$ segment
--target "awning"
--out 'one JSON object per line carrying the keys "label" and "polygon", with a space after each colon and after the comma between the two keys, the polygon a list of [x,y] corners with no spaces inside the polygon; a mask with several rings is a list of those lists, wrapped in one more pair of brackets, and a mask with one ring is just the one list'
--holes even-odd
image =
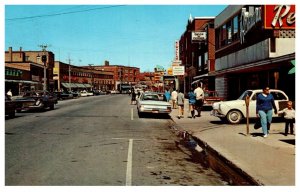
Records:
{"label": "awning", "polygon": [[42,84],[39,82],[25,80],[11,80],[5,79],[5,82],[9,82],[22,83],[35,84]]}
{"label": "awning", "polygon": [[86,88],[83,84],[77,83],[74,84],[79,88]]}
{"label": "awning", "polygon": [[77,88],[76,84],[72,83],[62,83],[62,87],[63,86],[66,88]]}
{"label": "awning", "polygon": [[195,81],[194,81],[191,83],[192,85],[199,82],[201,80],[199,79]]}
{"label": "awning", "polygon": [[89,84],[83,84],[86,88],[90,88],[93,87]]}

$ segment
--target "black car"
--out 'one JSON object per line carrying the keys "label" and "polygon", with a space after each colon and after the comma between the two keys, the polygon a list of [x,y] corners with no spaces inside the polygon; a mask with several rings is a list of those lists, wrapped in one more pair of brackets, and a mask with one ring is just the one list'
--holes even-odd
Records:
{"label": "black car", "polygon": [[17,112],[20,112],[21,110],[40,109],[44,110],[45,109],[50,108],[50,110],[53,110],[54,109],[54,105],[57,104],[57,96],[54,94],[47,91],[28,91],[23,94],[23,96],[14,98],[14,100],[16,103],[16,108]]}
{"label": "black car", "polygon": [[58,101],[59,100],[72,99],[73,98],[73,94],[69,92],[61,91],[63,92],[57,91],[53,93],[57,96]]}

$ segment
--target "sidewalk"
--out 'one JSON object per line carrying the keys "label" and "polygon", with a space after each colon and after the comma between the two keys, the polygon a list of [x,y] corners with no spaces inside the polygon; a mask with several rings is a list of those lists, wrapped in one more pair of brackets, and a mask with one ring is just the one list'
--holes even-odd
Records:
{"label": "sidewalk", "polygon": [[253,121],[249,126],[249,135],[246,134],[246,125],[245,123],[234,125],[223,123],[217,118],[213,116],[210,116],[210,111],[202,111],[201,117],[189,118],[190,114],[188,110],[188,102],[186,99],[185,104],[185,111],[184,118],[177,119],[178,109],[173,109],[170,115],[177,127],[190,133],[202,143],[204,143],[215,151],[229,162],[256,181],[259,185],[276,186],[295,186],[295,135],[284,136],[282,133],[284,132],[284,122],[276,122],[272,123],[270,133],[267,138],[263,138],[261,132],[262,132],[261,128],[256,131],[253,127]]}

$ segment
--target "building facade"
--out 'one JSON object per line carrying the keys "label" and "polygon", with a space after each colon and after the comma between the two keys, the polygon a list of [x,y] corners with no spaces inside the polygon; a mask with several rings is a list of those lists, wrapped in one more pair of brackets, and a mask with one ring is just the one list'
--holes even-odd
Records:
{"label": "building facade", "polygon": [[136,67],[125,66],[119,65],[110,65],[109,61],[105,61],[104,65],[94,66],[85,66],[88,68],[92,68],[97,71],[108,72],[112,72],[113,74],[114,82],[114,86],[113,90],[129,89],[130,89],[130,87],[135,85],[139,83],[139,81],[140,69]]}
{"label": "building facade", "polygon": [[260,89],[267,85],[271,88],[280,89],[286,92],[290,99],[295,100],[295,74],[289,74],[289,70],[293,69],[292,61],[295,60],[295,5],[253,5],[249,6],[237,5],[229,6],[216,17],[214,22],[216,39],[215,64],[215,72],[216,78],[215,83],[215,87],[219,94],[226,99],[236,99],[244,91],[248,89]]}
{"label": "building facade", "polygon": [[184,92],[187,93],[192,86],[196,83],[201,82],[203,87],[207,89],[214,89],[214,77],[213,73],[215,68],[215,44],[214,21],[214,17],[194,17],[190,16],[186,27],[186,31],[182,35],[179,41],[179,55],[181,63],[185,68],[185,74],[183,79],[179,78],[179,87],[184,87]]}
{"label": "building facade", "polygon": [[[44,87],[44,71],[46,71],[46,89],[50,91],[54,89],[53,73],[54,61],[54,53],[47,51],[23,51],[21,47],[18,51],[13,51],[11,46],[9,50],[5,52],[5,90],[11,89],[14,95],[18,95],[22,93],[27,90],[42,90]],[[43,56],[45,56],[45,61],[42,60]]]}
{"label": "building facade", "polygon": [[56,91],[65,90],[77,90],[75,91],[82,90],[100,90],[104,91],[111,90],[114,88],[115,84],[113,73],[108,71],[100,71],[83,67],[80,67],[64,63],[59,61],[55,61],[54,75],[55,89]]}

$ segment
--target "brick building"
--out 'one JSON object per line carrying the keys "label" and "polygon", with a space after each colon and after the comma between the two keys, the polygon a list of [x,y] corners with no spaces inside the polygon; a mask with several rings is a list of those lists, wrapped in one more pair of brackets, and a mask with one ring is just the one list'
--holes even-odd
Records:
{"label": "brick building", "polygon": [[114,90],[118,90],[125,89],[123,90],[130,89],[132,85],[133,86],[139,83],[139,81],[140,69],[136,67],[125,66],[121,65],[111,65],[110,66],[109,61],[105,61],[104,65],[100,66],[84,66],[87,68],[92,68],[98,71],[102,71],[104,72],[106,71],[113,72],[114,80]]}
{"label": "brick building", "polygon": [[192,85],[201,81],[203,85],[206,89],[214,89],[214,83],[215,57],[215,44],[214,21],[214,17],[197,17],[193,18],[190,15],[185,31],[182,35],[179,41],[179,52],[181,63],[181,65],[185,66],[185,79],[179,79],[179,87],[183,87],[186,89],[184,91],[186,94]]}
{"label": "brick building", "polygon": [[[43,90],[44,74],[44,67],[46,67],[46,86],[47,90],[53,90],[54,88],[53,74],[54,60],[54,54],[49,51],[23,51],[21,47],[18,51],[13,51],[11,46],[9,50],[5,52],[5,90],[12,89],[14,95],[20,95],[23,91],[28,90]],[[44,66],[42,59],[43,54],[46,56],[46,61]]]}
{"label": "brick building", "polygon": [[106,71],[100,71],[90,68],[80,67],[72,65],[57,61],[55,61],[54,75],[55,89],[56,90],[63,90],[61,89],[70,90],[68,89],[77,90],[101,90],[105,91],[107,90],[111,90],[115,87],[114,75],[112,72]]}

